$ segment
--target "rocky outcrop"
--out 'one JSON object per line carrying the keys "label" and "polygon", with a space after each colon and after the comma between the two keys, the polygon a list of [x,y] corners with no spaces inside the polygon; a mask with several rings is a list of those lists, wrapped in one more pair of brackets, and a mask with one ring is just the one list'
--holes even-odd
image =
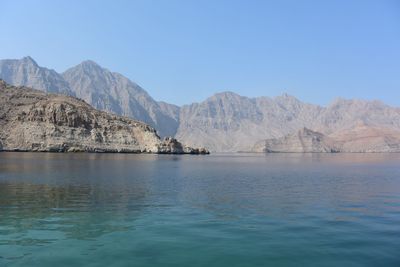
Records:
{"label": "rocky outcrop", "polygon": [[338,148],[333,140],[320,133],[311,130],[306,128],[303,128],[296,133],[285,136],[285,137],[273,139],[269,139],[256,143],[252,150],[254,152],[281,153],[285,152],[298,153],[328,153],[339,152],[340,149]]}
{"label": "rocky outcrop", "polygon": [[209,151],[204,148],[194,148],[186,146],[183,145],[174,138],[170,137],[166,137],[159,146],[158,148],[158,152],[162,154],[164,153],[183,154],[181,153],[188,154],[209,154]]}
{"label": "rocky outcrop", "polygon": [[166,146],[161,140],[153,128],[142,122],[96,110],[84,101],[75,98],[57,94],[49,94],[24,87],[9,86],[5,82],[0,80],[0,143],[4,151],[40,151],[63,152],[79,152],[83,151],[90,152],[165,153],[176,153],[181,154],[186,153],[195,154],[197,150],[187,148],[175,140],[173,146]]}
{"label": "rocky outcrop", "polygon": [[395,152],[400,152],[400,131],[396,131],[389,129],[372,127],[367,125],[359,125],[353,128],[342,130],[329,136],[305,128],[299,131],[295,134],[291,134],[280,138],[270,139],[258,142],[253,146],[252,152],[279,153],[360,153],[372,153]]}

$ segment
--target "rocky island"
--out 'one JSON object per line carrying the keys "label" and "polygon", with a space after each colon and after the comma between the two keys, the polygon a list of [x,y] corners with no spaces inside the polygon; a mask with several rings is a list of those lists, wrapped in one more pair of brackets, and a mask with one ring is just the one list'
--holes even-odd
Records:
{"label": "rocky island", "polygon": [[97,110],[82,100],[69,96],[52,93],[47,93],[22,86],[10,86],[0,79],[0,151],[29,151],[52,152],[94,152],[149,153],[194,154],[209,154],[208,150],[201,148],[192,148],[184,145],[173,138],[160,139],[155,129],[144,123],[130,118],[115,115],[102,111]]}

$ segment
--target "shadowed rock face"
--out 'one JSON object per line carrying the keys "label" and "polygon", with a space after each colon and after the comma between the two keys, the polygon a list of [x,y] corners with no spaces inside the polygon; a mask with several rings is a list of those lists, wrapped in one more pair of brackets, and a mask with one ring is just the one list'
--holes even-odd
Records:
{"label": "shadowed rock face", "polygon": [[280,153],[333,153],[337,152],[352,153],[365,153],[400,152],[400,131],[396,131],[383,128],[378,128],[365,125],[359,125],[353,128],[339,131],[329,136],[305,128],[295,133],[279,138],[269,139],[256,143],[252,150],[253,152]]}
{"label": "shadowed rock face", "polygon": [[2,150],[21,151],[77,152],[81,151],[94,152],[123,152],[138,153],[142,152],[157,153],[196,153],[195,149],[187,148],[176,141],[180,145],[173,148],[165,147],[154,129],[146,124],[135,120],[106,113],[95,109],[83,101],[75,98],[56,94],[49,94],[24,87],[16,87],[7,85],[4,81],[0,80],[0,142]]}

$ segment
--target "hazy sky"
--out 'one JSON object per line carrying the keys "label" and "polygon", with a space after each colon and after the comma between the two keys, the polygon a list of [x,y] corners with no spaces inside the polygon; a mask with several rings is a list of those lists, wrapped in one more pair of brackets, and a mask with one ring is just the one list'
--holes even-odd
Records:
{"label": "hazy sky", "polygon": [[92,59],[108,69],[119,72],[136,82],[148,91],[155,99],[177,104],[182,104],[201,101],[216,92],[231,91],[247,96],[275,96],[287,92],[305,101],[325,105],[338,96],[353,98],[380,99],[390,104],[400,106],[400,0],[354,1],[325,1],[211,0],[117,1],[71,1],[36,1],[0,0],[0,58],[20,58],[30,54],[40,65],[55,69],[60,72],[87,59]]}

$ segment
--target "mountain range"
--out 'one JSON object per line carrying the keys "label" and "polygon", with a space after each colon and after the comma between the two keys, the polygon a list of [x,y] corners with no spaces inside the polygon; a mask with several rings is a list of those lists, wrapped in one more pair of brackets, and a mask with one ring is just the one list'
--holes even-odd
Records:
{"label": "mountain range", "polygon": [[[0,78],[11,84],[18,86],[28,86],[42,91],[60,93],[77,97],[84,100],[95,108],[142,121],[157,129],[160,136],[173,136],[188,145],[198,147],[205,147],[212,151],[224,152],[245,151],[250,151],[256,143],[262,140],[279,139],[296,133],[305,127],[325,136],[333,136],[337,139],[350,138],[349,132],[353,131],[364,132],[374,132],[375,140],[377,135],[385,139],[390,132],[390,137],[400,135],[400,108],[392,107],[379,101],[351,100],[338,98],[326,107],[303,102],[292,96],[285,94],[274,98],[261,96],[253,99],[230,92],[218,93],[199,103],[188,104],[181,107],[163,102],[156,101],[139,85],[120,74],[108,70],[89,60],[84,62],[61,73],[39,66],[30,56],[17,60],[0,60]],[[365,140],[359,144],[365,143],[367,136],[358,135]]]}

